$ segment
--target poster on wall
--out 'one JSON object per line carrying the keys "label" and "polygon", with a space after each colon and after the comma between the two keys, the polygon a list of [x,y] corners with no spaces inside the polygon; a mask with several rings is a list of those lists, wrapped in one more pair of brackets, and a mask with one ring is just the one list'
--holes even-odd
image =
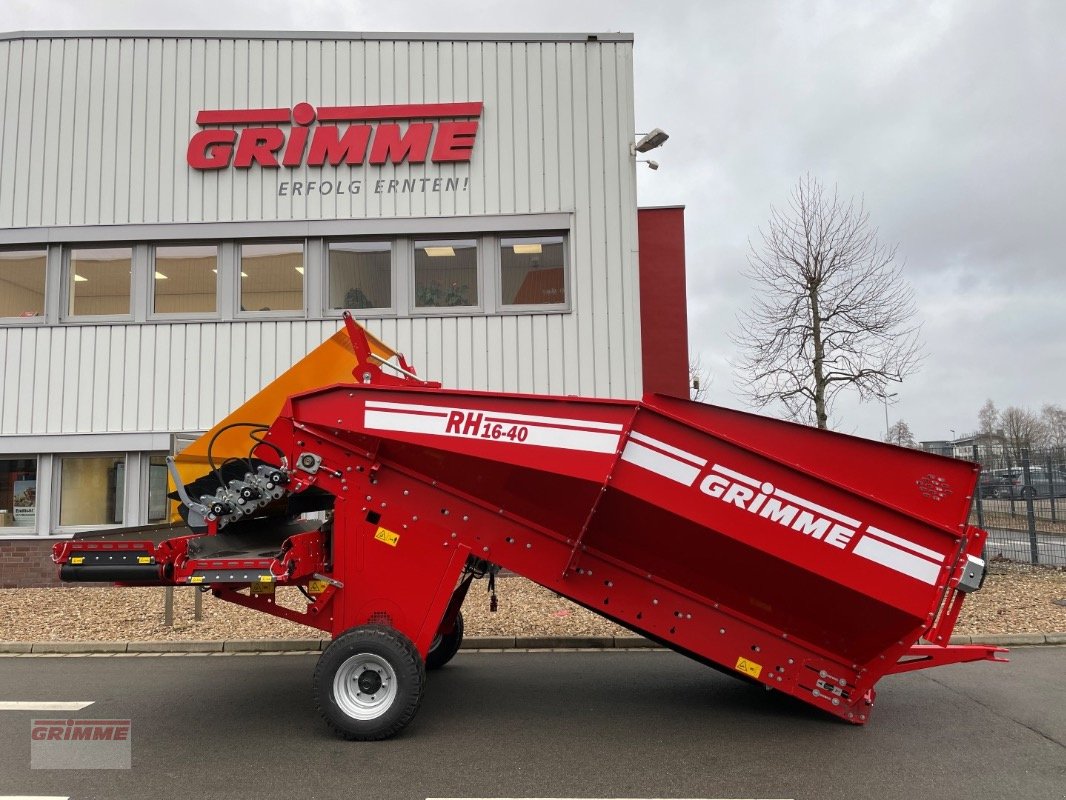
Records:
{"label": "poster on wall", "polygon": [[36,499],[36,479],[31,479],[14,480],[13,489],[13,516],[15,526],[33,527],[35,523]]}

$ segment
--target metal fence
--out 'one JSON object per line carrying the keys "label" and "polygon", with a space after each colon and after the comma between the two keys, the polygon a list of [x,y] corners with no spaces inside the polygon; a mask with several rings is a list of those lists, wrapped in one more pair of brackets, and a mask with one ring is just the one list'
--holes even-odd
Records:
{"label": "metal fence", "polygon": [[1066,461],[1062,450],[1009,452],[1006,448],[990,451],[974,446],[972,454],[967,457],[981,464],[982,470],[974,500],[971,522],[988,531],[989,535],[985,551],[986,559],[1000,559],[1043,565],[1066,567]]}

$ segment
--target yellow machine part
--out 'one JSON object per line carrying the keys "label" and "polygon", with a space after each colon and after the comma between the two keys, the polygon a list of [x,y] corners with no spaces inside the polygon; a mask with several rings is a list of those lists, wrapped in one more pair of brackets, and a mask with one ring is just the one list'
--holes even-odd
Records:
{"label": "yellow machine part", "polygon": [[[188,483],[206,474],[210,469],[207,454],[208,444],[217,431],[232,423],[243,422],[271,424],[278,416],[286,399],[293,394],[339,383],[353,382],[353,372],[359,364],[347,330],[342,328],[196,440],[175,457],[175,464],[183,482]],[[212,458],[217,466],[230,457],[246,457],[252,444],[247,426],[227,430],[219,435],[212,448]],[[392,359],[397,353],[368,332],[366,332],[371,351],[382,359]],[[171,503],[171,521],[178,521],[177,504]],[[172,479],[168,478],[170,492],[175,489]]]}

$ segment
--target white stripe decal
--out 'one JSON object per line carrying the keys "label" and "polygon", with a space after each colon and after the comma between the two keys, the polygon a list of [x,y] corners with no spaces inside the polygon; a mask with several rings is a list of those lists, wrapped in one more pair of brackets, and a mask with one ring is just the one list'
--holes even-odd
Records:
{"label": "white stripe decal", "polygon": [[449,409],[433,406],[404,403],[399,403],[371,400],[367,400],[365,404],[367,408],[415,412],[432,413],[447,416]]}
{"label": "white stripe decal", "polygon": [[95,701],[0,701],[0,711],[77,711],[92,705]]}
{"label": "white stripe decal", "polygon": [[940,563],[944,562],[945,556],[935,551],[912,542],[906,539],[870,525],[866,527],[868,533],[880,539],[896,544],[913,552],[927,557]]}
{"label": "white stripe decal", "polygon": [[869,537],[864,536],[855,547],[853,553],[930,585],[935,585],[940,571],[940,567],[903,550]]}
{"label": "white stripe decal", "polygon": [[630,440],[626,445],[622,455],[622,460],[631,463],[676,482],[691,487],[699,475],[700,469],[669,456],[661,453]]}
{"label": "white stripe decal", "polygon": [[[515,444],[540,446],[597,453],[614,453],[617,449],[620,435],[616,433],[570,429],[543,425],[530,425],[526,439]],[[509,438],[490,439],[475,435],[450,432],[446,431],[446,417],[442,417],[391,411],[366,409],[364,420],[365,427],[371,429],[435,435],[477,441],[510,443]]]}
{"label": "white stripe decal", "polygon": [[734,479],[756,488],[761,488],[761,482],[748,476],[717,464],[715,464],[713,470]]}
{"label": "white stripe decal", "polygon": [[853,528],[860,528],[862,522],[798,496],[792,494],[780,489],[775,489],[774,494],[787,500],[793,503],[814,511],[843,523]]}
{"label": "white stripe decal", "polygon": [[444,434],[445,419],[441,417],[386,411],[378,411],[367,409],[365,413],[364,422],[365,427],[374,429],[431,434]]}
{"label": "white stripe decal", "polygon": [[702,467],[707,464],[707,459],[698,456],[681,449],[635,431],[630,432],[631,439],[647,444],[671,454],[689,462],[697,466]]}

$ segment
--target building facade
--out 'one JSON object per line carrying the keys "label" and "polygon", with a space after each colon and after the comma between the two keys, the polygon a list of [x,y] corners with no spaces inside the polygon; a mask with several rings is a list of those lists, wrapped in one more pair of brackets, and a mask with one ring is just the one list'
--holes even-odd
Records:
{"label": "building facade", "polygon": [[[423,376],[455,388],[637,398],[643,388],[631,36],[140,33],[0,34],[0,541],[50,538],[97,527],[150,523],[166,515],[164,457],[180,439],[208,428],[338,329],[344,308],[409,359]],[[679,324],[672,314],[684,360],[683,248]],[[676,226],[680,216],[649,216]]]}

